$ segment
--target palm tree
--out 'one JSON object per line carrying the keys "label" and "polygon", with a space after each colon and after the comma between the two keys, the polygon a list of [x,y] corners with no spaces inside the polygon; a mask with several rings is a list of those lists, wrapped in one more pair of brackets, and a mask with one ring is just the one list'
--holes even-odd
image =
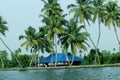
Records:
{"label": "palm tree", "polygon": [[105,24],[110,28],[111,23],[112,24],[114,29],[117,40],[119,45],[120,45],[120,42],[117,31],[116,26],[120,26],[120,8],[117,3],[115,0],[115,2],[111,1],[107,3],[109,4],[106,5],[106,11],[105,20]]}
{"label": "palm tree", "polygon": [[[0,33],[4,36],[5,36],[5,32],[9,29],[8,28],[6,25],[8,23],[4,20],[3,19],[0,15]],[[1,43],[2,42],[8,49],[8,51],[9,49],[11,53],[12,51],[11,50],[7,45],[2,39],[0,36]]]}
{"label": "palm tree", "polygon": [[2,68],[4,68],[4,61],[3,60],[4,56],[2,55],[6,54],[6,51],[0,51],[0,59],[2,64]]}
{"label": "palm tree", "polygon": [[56,53],[56,64],[57,62],[57,35],[60,34],[64,33],[64,28],[63,30],[62,25],[63,19],[64,19],[62,14],[62,10],[59,3],[58,4],[58,0],[46,0],[48,1],[42,0],[44,3],[45,4],[42,10],[41,9],[42,13],[43,11],[44,17],[42,21],[45,23],[48,30],[48,38],[51,39],[52,39],[53,43],[53,51],[54,49],[53,53]]}
{"label": "palm tree", "polygon": [[[4,37],[5,35],[5,33],[8,29],[7,25],[6,27],[7,23],[0,15],[0,32]],[[1,43],[2,42],[5,46],[11,53],[12,55],[13,53],[13,52],[8,46],[2,39],[0,36]],[[21,63],[19,61],[16,56],[14,56],[20,67],[21,66],[22,67]]]}
{"label": "palm tree", "polygon": [[25,35],[21,35],[19,36],[19,40],[23,39],[27,40],[25,41],[21,44],[21,47],[25,46],[25,47],[28,52],[29,46],[31,49],[32,44],[33,46],[33,41],[35,37],[36,31],[32,26],[29,26],[27,30],[25,30]]}
{"label": "palm tree", "polygon": [[[92,16],[93,12],[92,1],[90,0],[76,0],[77,5],[73,4],[68,5],[68,8],[70,8],[70,12],[74,12],[74,15],[75,19],[79,21],[79,22],[84,24],[84,28],[87,33],[88,33],[88,31],[86,27],[85,22],[86,22],[90,25],[89,21],[92,21]],[[89,39],[93,45],[96,51],[96,58],[98,55],[98,52],[97,49],[98,51],[97,47],[92,39],[90,35],[88,37]],[[98,56],[98,59],[100,65],[100,61]],[[96,59],[95,62],[96,64]]]}
{"label": "palm tree", "polygon": [[[29,47],[32,53],[33,53],[32,49],[33,51],[32,45],[33,47],[34,42],[33,42],[35,38],[36,31],[33,27],[29,26],[27,30],[25,30],[25,35],[21,35],[19,36],[19,40],[23,39],[27,40],[25,41],[21,44],[21,47],[25,46],[27,51],[28,51]],[[30,68],[32,63],[33,58],[32,58],[30,64]]]}
{"label": "palm tree", "polygon": [[71,19],[67,27],[66,26],[66,30],[64,34],[62,35],[60,35],[60,39],[62,46],[63,52],[67,53],[65,52],[67,52],[69,47],[71,48],[71,51],[73,55],[73,60],[72,58],[71,66],[73,64],[74,56],[77,52],[77,49],[80,49],[87,50],[86,45],[87,44],[88,45],[86,41],[87,41],[87,39],[88,33],[84,32],[81,32],[81,28],[82,30],[83,26],[78,27],[77,25],[77,21],[76,21],[73,19]]}
{"label": "palm tree", "polygon": [[100,28],[101,22],[104,22],[105,8],[105,1],[107,0],[93,0],[94,12],[94,16],[93,20],[95,23],[96,18],[98,20],[99,32],[97,43],[96,47],[97,45],[97,49],[99,44],[101,33],[101,26]]}
{"label": "palm tree", "polygon": [[[46,35],[47,31],[45,27],[40,27],[38,32],[36,32],[35,28],[34,28],[30,26],[29,26],[27,30],[25,30],[25,35],[23,35],[19,36],[20,41],[22,39],[26,39],[26,41],[21,44],[21,46],[25,46],[27,51],[28,51],[29,47],[31,51],[31,52],[35,54],[38,52],[38,64],[39,62],[39,56],[40,50],[43,54],[45,50],[48,52],[49,52],[53,49],[51,49],[51,44],[50,46],[51,43],[46,39]],[[33,55],[30,63],[30,68],[33,61],[33,57],[34,57]]]}
{"label": "palm tree", "polygon": [[34,48],[34,52],[38,52],[38,67],[39,65],[39,56],[40,52],[44,53],[44,51],[49,52],[47,53],[52,52],[52,48],[51,45],[52,47],[51,43],[53,43],[45,37],[47,37],[47,33],[46,35],[47,31],[45,27],[41,27],[40,26],[39,31],[40,32],[36,33],[35,38],[33,41],[34,45],[32,47]]}

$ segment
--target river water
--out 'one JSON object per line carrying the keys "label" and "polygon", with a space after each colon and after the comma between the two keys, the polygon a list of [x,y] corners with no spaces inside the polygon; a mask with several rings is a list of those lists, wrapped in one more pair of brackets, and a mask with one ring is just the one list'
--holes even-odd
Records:
{"label": "river water", "polygon": [[102,67],[100,68],[84,68],[68,69],[56,69],[40,70],[35,70],[19,71],[0,71],[0,80],[120,80],[120,67]]}

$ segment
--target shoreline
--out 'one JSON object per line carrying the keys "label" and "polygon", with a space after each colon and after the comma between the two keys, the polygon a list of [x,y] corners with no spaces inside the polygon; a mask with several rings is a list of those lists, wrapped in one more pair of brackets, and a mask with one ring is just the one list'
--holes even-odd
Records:
{"label": "shoreline", "polygon": [[96,65],[86,65],[74,66],[75,65],[71,66],[65,66],[51,67],[35,67],[21,68],[0,68],[0,71],[20,71],[33,70],[42,70],[55,69],[70,69],[83,68],[95,68],[108,67],[115,67],[120,66],[120,63],[115,63],[117,64],[110,64]]}

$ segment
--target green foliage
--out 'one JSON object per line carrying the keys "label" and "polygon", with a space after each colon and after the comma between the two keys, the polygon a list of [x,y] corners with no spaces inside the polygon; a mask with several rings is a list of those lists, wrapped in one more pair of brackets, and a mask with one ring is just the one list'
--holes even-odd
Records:
{"label": "green foliage", "polygon": [[8,53],[4,50],[2,51],[0,51],[0,67],[3,67],[4,65],[4,69],[5,68],[11,67],[11,62],[8,58]]}
{"label": "green foliage", "polygon": [[[92,64],[96,64],[95,61],[96,54],[96,50],[95,49],[91,49],[89,53],[89,54],[84,56],[84,64],[88,65]],[[100,64],[104,64],[104,58],[103,53],[101,53],[98,49],[99,60],[100,58]],[[98,61],[97,60],[97,62],[98,62]]]}
{"label": "green foliage", "polygon": [[19,60],[22,65],[22,67],[28,67],[30,62],[30,56],[26,54],[22,54],[24,55],[19,55],[18,58]]}
{"label": "green foliage", "polygon": [[[120,63],[120,52],[114,53],[109,52],[111,51],[104,50],[100,52],[99,51],[100,59],[100,63],[103,64],[111,64]],[[95,50],[91,49],[90,53],[89,54],[84,56],[84,63],[85,65],[89,65],[94,64],[95,54]]]}
{"label": "green foliage", "polygon": [[89,20],[92,20],[92,15],[91,14],[93,13],[93,9],[91,5],[92,5],[92,1],[90,0],[76,0],[76,3],[78,4],[72,4],[68,5],[68,8],[70,8],[70,14],[71,12],[74,13],[74,17],[77,21],[78,19],[80,23],[84,23],[85,19],[88,23],[89,25]]}
{"label": "green foliage", "polygon": [[110,60],[112,64],[115,63],[120,63],[120,52],[116,52],[118,53],[113,53],[110,58]]}
{"label": "green foliage", "polygon": [[15,54],[11,54],[11,63],[12,67],[18,67],[19,66],[14,56],[18,57],[17,56],[19,55]]}
{"label": "green foliage", "polygon": [[0,16],[0,33],[5,36],[5,33],[8,29],[7,25],[6,27],[7,22]]}
{"label": "green foliage", "polygon": [[86,46],[87,42],[87,39],[88,33],[84,32],[81,31],[83,27],[78,27],[77,23],[78,22],[73,19],[71,19],[69,23],[68,21],[68,25],[65,29],[65,33],[61,35],[59,35],[60,39],[59,41],[60,41],[62,45],[63,51],[65,54],[68,50],[68,49],[70,45],[70,48],[73,54],[76,54],[77,53],[77,49],[80,49],[87,50]]}

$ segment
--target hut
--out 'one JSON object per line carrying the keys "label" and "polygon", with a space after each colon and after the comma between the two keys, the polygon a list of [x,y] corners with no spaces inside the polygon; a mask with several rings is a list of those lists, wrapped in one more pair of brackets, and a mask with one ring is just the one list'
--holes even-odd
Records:
{"label": "hut", "polygon": [[[68,66],[72,61],[73,58],[73,65],[79,65],[83,63],[83,59],[77,56],[74,56],[74,57],[69,53],[66,54],[62,53],[57,53],[57,66]],[[50,65],[54,66],[56,63],[56,54],[51,54],[47,57],[46,57],[41,60],[40,61],[40,65],[45,66],[50,66]]]}

